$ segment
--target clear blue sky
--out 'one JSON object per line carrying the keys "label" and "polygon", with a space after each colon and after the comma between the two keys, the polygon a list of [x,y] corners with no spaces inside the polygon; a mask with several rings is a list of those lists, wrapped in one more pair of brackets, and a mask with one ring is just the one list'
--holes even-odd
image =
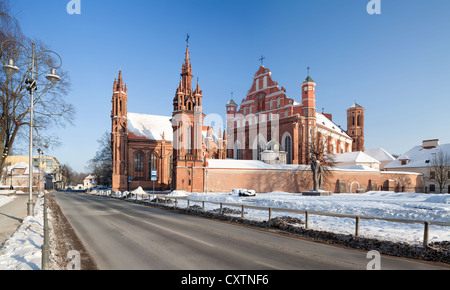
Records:
{"label": "clear blue sky", "polygon": [[98,146],[97,141],[105,131],[110,131],[112,84],[121,67],[128,87],[128,112],[171,115],[173,98],[179,81],[179,75],[184,57],[186,33],[190,34],[190,50],[194,77],[200,77],[200,87],[203,91],[203,108],[205,113],[225,114],[225,105],[234,91],[234,100],[240,102],[252,84],[253,75],[259,68],[261,55],[265,56],[264,66],[271,70],[273,79],[286,88],[288,97],[300,100],[300,84],[307,75],[306,67],[311,66],[311,76],[317,83],[317,108],[333,114],[333,120],[346,129],[346,110],[356,101],[366,109],[365,120],[366,148],[383,147],[391,153],[400,154],[421,143],[423,139],[439,138],[442,143],[450,143],[450,54],[450,0],[381,0],[381,15],[369,15],[366,10],[367,0],[227,0],[193,0],[189,1],[167,0],[81,0],[81,15],[69,15],[66,10],[67,0],[11,0],[11,8],[26,35],[40,39],[63,56],[64,69],[70,73],[73,88],[67,98],[77,109],[75,125],[55,132],[63,143],[63,147],[47,152],[82,172],[87,161],[94,156]]}

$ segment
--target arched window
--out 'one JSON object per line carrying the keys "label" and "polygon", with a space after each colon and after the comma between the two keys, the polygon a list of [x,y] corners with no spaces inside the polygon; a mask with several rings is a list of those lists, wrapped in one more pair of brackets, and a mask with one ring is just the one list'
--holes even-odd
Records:
{"label": "arched window", "polygon": [[323,154],[328,154],[328,146],[327,142],[326,137],[322,137],[322,144]]}
{"label": "arched window", "polygon": [[265,143],[262,141],[260,141],[257,146],[257,154],[256,158],[257,160],[261,160],[261,154],[265,149]]}
{"label": "arched window", "polygon": [[172,179],[173,173],[172,174],[173,170],[173,155],[170,155],[169,159],[168,160],[169,163],[168,168],[169,170],[168,175],[170,180]]}
{"label": "arched window", "polygon": [[288,164],[292,164],[292,141],[290,136],[288,135],[287,135],[284,140],[283,144],[284,149],[287,154],[286,155],[286,163]]}
{"label": "arched window", "polygon": [[242,158],[242,151],[240,142],[237,141],[235,144],[234,153],[234,158],[238,160],[241,160]]}
{"label": "arched window", "polygon": [[141,152],[137,152],[135,155],[134,165],[135,177],[138,178],[143,178],[144,176],[144,158],[142,153]]}
{"label": "arched window", "polygon": [[155,154],[151,154],[149,157],[149,164],[148,169],[149,167],[148,173],[150,179],[151,177],[151,172],[152,170],[156,170],[158,169],[157,160],[157,156]]}
{"label": "arched window", "polygon": [[187,154],[192,154],[192,127],[190,124],[187,128]]}

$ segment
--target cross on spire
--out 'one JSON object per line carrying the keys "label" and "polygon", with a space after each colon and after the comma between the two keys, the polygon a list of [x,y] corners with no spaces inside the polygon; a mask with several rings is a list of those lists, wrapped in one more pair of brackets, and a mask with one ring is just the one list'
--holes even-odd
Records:
{"label": "cross on spire", "polygon": [[261,63],[262,66],[263,64],[263,60],[264,62],[265,57],[261,55],[261,58],[259,59]]}
{"label": "cross on spire", "polygon": [[310,67],[308,66],[307,68],[308,76],[310,76]]}
{"label": "cross on spire", "polygon": [[187,46],[189,44],[189,40],[190,36],[188,33],[187,36],[186,40]]}

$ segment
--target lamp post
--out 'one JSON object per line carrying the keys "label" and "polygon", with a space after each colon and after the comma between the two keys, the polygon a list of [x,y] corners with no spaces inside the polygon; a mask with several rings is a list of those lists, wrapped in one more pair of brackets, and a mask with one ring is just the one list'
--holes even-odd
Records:
{"label": "lamp post", "polygon": [[[43,270],[47,270],[48,268],[49,256],[49,229],[48,225],[47,206],[47,197],[45,192],[45,188],[44,187],[43,197],[44,201],[43,208],[43,217],[44,229],[43,227],[44,233],[44,239],[42,247],[42,252],[41,269]],[[44,155],[44,151],[39,148],[37,149],[39,156],[38,162],[39,175],[38,190],[40,195],[41,191],[41,183],[40,185],[41,177],[41,171],[40,167],[41,159],[41,154]]]}
{"label": "lamp post", "polygon": [[[29,199],[27,205],[27,212],[28,216],[33,216],[34,210],[33,195],[33,133],[34,93],[37,89],[37,80],[34,75],[37,75],[36,62],[40,57],[46,57],[47,64],[51,69],[50,74],[46,75],[46,79],[51,83],[43,85],[53,85],[60,81],[60,77],[56,74],[56,70],[62,66],[62,59],[56,52],[49,50],[44,50],[36,54],[34,41],[32,44],[31,55],[26,46],[21,43],[14,40],[6,40],[0,45],[1,54],[6,56],[7,60],[5,64],[3,58],[0,60],[4,63],[3,68],[7,75],[7,82],[9,78],[12,83],[12,76],[21,70],[15,65],[15,61],[18,59],[20,52],[14,46],[19,46],[23,49],[30,64],[28,66],[25,75],[29,74],[30,77],[25,80],[26,88],[30,94],[30,123],[29,146]],[[60,66],[53,66],[53,58],[44,55],[49,53],[52,53],[58,57],[60,61]],[[14,45],[13,49],[8,50],[6,45]]]}

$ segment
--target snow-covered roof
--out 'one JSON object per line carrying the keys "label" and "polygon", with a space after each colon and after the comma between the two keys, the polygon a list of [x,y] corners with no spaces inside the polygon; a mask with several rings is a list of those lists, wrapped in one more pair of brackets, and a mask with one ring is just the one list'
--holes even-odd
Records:
{"label": "snow-covered roof", "polygon": [[147,138],[145,139],[160,141],[162,140],[163,132],[166,141],[173,142],[173,130],[171,121],[171,117],[165,116],[153,115],[134,113],[127,113],[128,125],[128,132],[132,133],[137,136]]}
{"label": "snow-covered roof", "polygon": [[[430,166],[434,157],[434,154],[441,150],[445,153],[450,156],[450,144],[443,144],[434,148],[428,149],[424,149],[423,146],[416,146],[400,156],[400,157],[386,165],[385,168],[407,168],[426,167]],[[404,158],[406,155],[409,162],[404,165],[402,165],[400,160]]]}
{"label": "snow-covered roof", "polygon": [[339,153],[329,155],[333,161],[333,163],[376,163],[380,164],[380,162],[367,154],[363,152],[359,151],[358,151],[353,152]]}
{"label": "snow-covered roof", "polygon": [[[21,173],[24,175],[29,175],[29,163],[25,162],[20,162],[18,163],[7,167],[7,171],[10,175],[12,170],[24,169],[25,170]],[[46,173],[42,170],[37,169],[39,168],[33,166],[33,174],[41,172],[41,173],[45,174]],[[18,173],[17,171],[13,171],[13,175],[17,175]]]}
{"label": "snow-covered roof", "polygon": [[330,130],[335,132],[348,138],[350,138],[346,133],[346,132],[333,122],[324,115],[318,112],[316,112],[316,120],[317,124],[324,126]]}
{"label": "snow-covered roof", "polygon": [[381,162],[382,161],[392,161],[396,159],[389,153],[384,149],[380,147],[380,148],[367,149],[363,152],[375,159]]}

